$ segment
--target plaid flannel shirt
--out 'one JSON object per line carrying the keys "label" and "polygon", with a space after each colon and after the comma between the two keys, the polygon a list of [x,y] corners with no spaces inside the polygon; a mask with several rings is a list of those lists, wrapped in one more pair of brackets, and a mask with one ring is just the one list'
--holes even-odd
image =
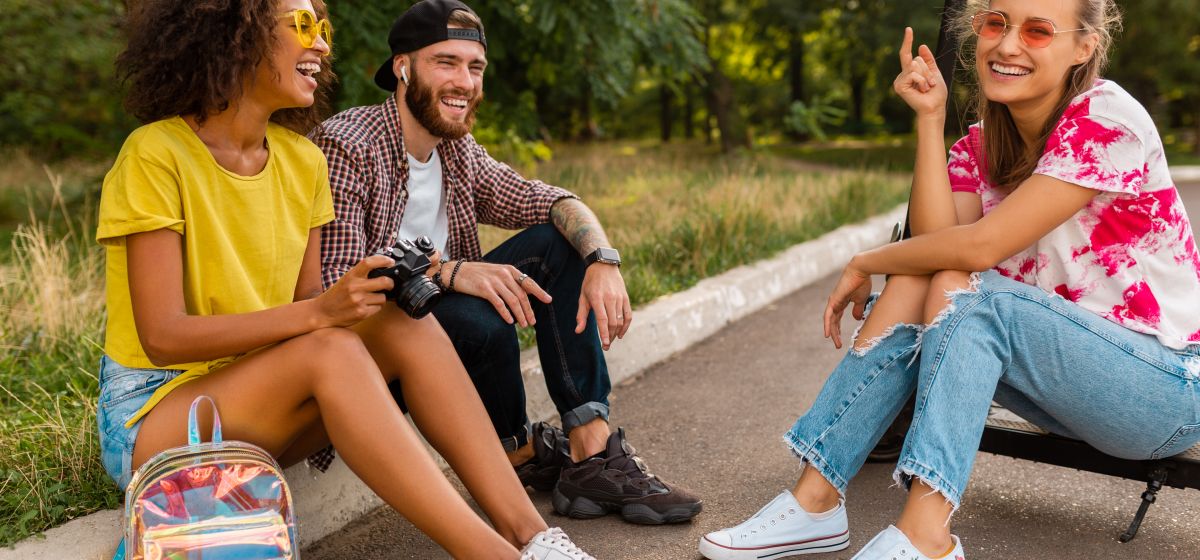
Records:
{"label": "plaid flannel shirt", "polygon": [[[341,112],[323,123],[309,136],[327,157],[336,218],[322,228],[321,254],[323,286],[326,290],[363,258],[394,243],[407,201],[408,166],[396,97],[392,95],[381,104],[354,108]],[[443,140],[438,144],[446,199],[449,236],[444,258],[479,260],[482,256],[476,224],[483,223],[507,229],[519,229],[550,221],[550,207],[561,198],[578,198],[569,191],[523,177],[508,166],[490,157],[470,134],[458,140]],[[332,446],[311,455],[307,462],[322,472],[328,469],[334,458]]]}

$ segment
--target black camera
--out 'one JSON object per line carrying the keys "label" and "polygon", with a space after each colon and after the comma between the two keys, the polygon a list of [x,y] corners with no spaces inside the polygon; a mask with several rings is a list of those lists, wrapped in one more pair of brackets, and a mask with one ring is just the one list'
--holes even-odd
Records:
{"label": "black camera", "polygon": [[422,318],[429,313],[442,297],[442,290],[425,276],[425,272],[432,264],[430,258],[436,249],[429,237],[421,236],[412,241],[399,239],[395,245],[378,253],[394,260],[395,264],[390,267],[378,268],[369,272],[368,277],[373,278],[383,276],[391,278],[394,283],[393,289],[382,292],[399,307],[414,319]]}

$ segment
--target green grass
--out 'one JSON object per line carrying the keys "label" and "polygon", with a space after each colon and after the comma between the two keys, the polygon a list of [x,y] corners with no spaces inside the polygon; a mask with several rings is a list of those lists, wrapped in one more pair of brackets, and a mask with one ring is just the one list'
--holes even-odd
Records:
{"label": "green grass", "polygon": [[120,495],[100,466],[94,405],[98,387],[94,371],[102,350],[98,345],[103,319],[103,254],[90,240],[91,220],[84,217],[69,227],[53,228],[41,221],[20,225],[12,235],[10,258],[0,264],[0,433],[0,543],[7,544],[40,530],[99,509],[117,507]]}
{"label": "green grass", "polygon": [[[0,201],[24,200],[25,208],[13,211],[17,225],[0,223],[6,245],[0,256],[0,545],[10,544],[34,533],[97,510],[118,507],[121,496],[101,468],[95,422],[96,377],[103,327],[103,251],[93,241],[95,207],[87,201],[104,169],[79,163],[49,175],[29,159],[19,174],[6,169],[0,183]],[[554,159],[522,171],[578,192],[597,213],[626,261],[622,268],[634,305],[692,286],[702,278],[773,255],[791,245],[895,206],[907,196],[907,182],[902,176],[862,170],[813,171],[791,159],[766,150],[724,157],[700,143],[660,147],[650,143],[614,143],[585,146],[557,146]],[[484,248],[493,247],[512,233],[481,227]]]}
{"label": "green grass", "polygon": [[798,159],[820,165],[842,168],[897,172],[909,172],[913,170],[915,151],[915,137],[887,137],[872,139],[841,139],[823,143],[781,144],[770,146],[769,150],[779,156]]}

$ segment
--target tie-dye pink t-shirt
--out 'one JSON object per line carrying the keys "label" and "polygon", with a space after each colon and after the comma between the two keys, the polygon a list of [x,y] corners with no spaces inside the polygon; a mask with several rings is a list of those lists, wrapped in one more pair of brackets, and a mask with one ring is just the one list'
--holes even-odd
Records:
{"label": "tie-dye pink t-shirt", "polygon": [[[1101,80],[1091,89],[1072,100],[1050,138],[1034,172],[1101,192],[1089,204],[1032,246],[994,267],[1003,275],[1059,295],[1103,317],[1132,330],[1156,336],[1166,346],[1177,350],[1200,342],[1200,258],[1188,217],[1170,175],[1161,140],[1150,116],[1136,100],[1114,82]],[[981,171],[981,125],[977,123],[950,151],[948,168],[952,191],[980,193],[985,214],[999,205],[1006,195],[991,186]]]}

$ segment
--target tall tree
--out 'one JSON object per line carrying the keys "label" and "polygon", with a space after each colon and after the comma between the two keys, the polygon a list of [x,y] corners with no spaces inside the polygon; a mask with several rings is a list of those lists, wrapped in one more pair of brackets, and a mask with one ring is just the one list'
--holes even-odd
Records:
{"label": "tall tree", "polygon": [[[708,69],[703,79],[706,104],[709,113],[716,122],[723,153],[750,145],[750,139],[744,116],[737,101],[735,87],[721,64],[724,59],[736,45],[735,41],[722,40],[731,27],[740,27],[741,23],[735,17],[738,12],[736,3],[728,0],[698,0],[706,24],[703,31],[703,42],[708,59]],[[727,35],[736,36],[735,32]]]}
{"label": "tall tree", "polygon": [[1196,9],[1195,0],[1139,0],[1124,3],[1124,33],[1116,39],[1114,55],[1106,74],[1122,85],[1152,111],[1160,129],[1189,127],[1193,152],[1200,156],[1200,46],[1200,10]]}

